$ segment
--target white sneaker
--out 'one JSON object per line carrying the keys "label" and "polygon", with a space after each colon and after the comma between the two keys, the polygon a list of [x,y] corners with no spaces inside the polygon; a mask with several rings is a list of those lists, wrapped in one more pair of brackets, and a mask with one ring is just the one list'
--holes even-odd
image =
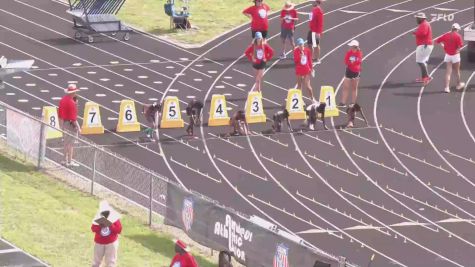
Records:
{"label": "white sneaker", "polygon": [[72,167],[77,167],[81,166],[77,163],[73,161],[69,163],[69,166]]}
{"label": "white sneaker", "polygon": [[7,58],[5,56],[1,56],[3,57],[0,57],[0,68],[5,68],[7,64]]}
{"label": "white sneaker", "polygon": [[282,53],[279,57],[279,59],[286,59],[286,57],[285,53]]}
{"label": "white sneaker", "polygon": [[465,84],[466,83],[462,82],[456,87],[457,90],[461,90],[465,88]]}
{"label": "white sneaker", "polygon": [[315,128],[313,124],[310,124],[309,127],[310,130],[314,130]]}
{"label": "white sneaker", "polygon": [[448,87],[444,89],[445,94],[446,93],[450,93],[450,87],[449,89]]}

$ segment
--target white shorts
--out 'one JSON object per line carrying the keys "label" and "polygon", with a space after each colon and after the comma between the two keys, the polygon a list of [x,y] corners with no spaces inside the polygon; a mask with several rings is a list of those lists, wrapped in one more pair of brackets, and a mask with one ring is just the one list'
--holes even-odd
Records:
{"label": "white shorts", "polygon": [[431,53],[433,49],[433,45],[427,45],[427,47],[424,46],[426,45],[418,45],[416,49],[416,63],[427,63],[430,57]]}
{"label": "white shorts", "polygon": [[459,63],[461,61],[460,54],[461,53],[457,53],[459,54],[451,55],[446,54],[444,60],[444,62],[451,63]]}

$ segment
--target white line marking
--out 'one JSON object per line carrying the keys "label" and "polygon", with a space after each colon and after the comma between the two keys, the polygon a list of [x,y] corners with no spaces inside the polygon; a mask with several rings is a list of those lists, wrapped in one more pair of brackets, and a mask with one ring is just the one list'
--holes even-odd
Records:
{"label": "white line marking", "polygon": [[340,10],[340,12],[350,14],[365,14],[369,12],[361,11],[345,10]]}
{"label": "white line marking", "polygon": [[387,9],[385,10],[397,13],[413,13],[413,11],[406,10],[396,9]]}
{"label": "white line marking", "polygon": [[23,251],[17,248],[12,248],[14,249],[8,249],[0,250],[0,254],[7,254],[12,253],[21,252]]}

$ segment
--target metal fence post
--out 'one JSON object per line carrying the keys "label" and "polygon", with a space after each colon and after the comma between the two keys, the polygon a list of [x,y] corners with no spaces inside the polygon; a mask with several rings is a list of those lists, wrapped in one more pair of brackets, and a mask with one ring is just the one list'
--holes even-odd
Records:
{"label": "metal fence post", "polygon": [[93,174],[92,172],[91,185],[91,192],[90,190],[91,195],[94,195],[94,187],[96,172],[96,164],[97,150],[98,149],[94,148],[94,152],[92,168]]}
{"label": "metal fence post", "polygon": [[43,152],[45,144],[45,133],[44,135],[45,129],[45,124],[43,123],[41,123],[40,132],[39,149],[38,154],[37,169],[40,170],[44,155]]}
{"label": "metal fence post", "polygon": [[153,203],[153,177],[154,176],[150,175],[150,186],[149,203],[149,226],[152,226],[152,221]]}

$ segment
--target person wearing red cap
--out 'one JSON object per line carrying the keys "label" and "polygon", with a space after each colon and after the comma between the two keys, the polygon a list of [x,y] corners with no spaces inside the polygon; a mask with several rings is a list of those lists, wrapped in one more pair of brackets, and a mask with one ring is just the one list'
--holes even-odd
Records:
{"label": "person wearing red cap", "polygon": [[458,23],[454,23],[450,32],[447,33],[436,39],[436,43],[441,44],[446,54],[444,60],[446,63],[445,88],[444,90],[446,93],[450,93],[450,80],[452,72],[452,69],[454,69],[457,82],[456,90],[460,90],[465,87],[465,83],[461,82],[460,71],[460,60],[461,62],[460,54],[460,50],[463,45],[463,41],[461,36],[458,32],[461,28]]}
{"label": "person wearing red cap", "polygon": [[416,62],[419,66],[421,70],[421,78],[416,80],[416,82],[422,82],[425,86],[433,79],[428,75],[427,63],[430,57],[433,47],[431,26],[430,25],[425,14],[421,12],[415,15],[418,25],[417,30],[411,34],[415,35],[417,48],[416,49]]}
{"label": "person wearing red cap", "polygon": [[346,107],[349,91],[351,91],[351,105],[356,103],[358,92],[359,79],[360,79],[361,66],[363,57],[362,52],[359,46],[359,42],[357,40],[353,40],[347,45],[351,47],[347,52],[344,59],[346,67],[345,76],[343,85],[343,89],[341,101],[339,105],[341,107]]}
{"label": "person wearing red cap", "polygon": [[272,59],[273,55],[273,49],[263,40],[263,36],[261,32],[256,32],[254,41],[245,51],[245,55],[252,63],[253,67],[256,71],[255,85],[254,87],[256,91],[261,92],[261,85],[264,72],[267,62]]}
{"label": "person wearing red cap", "polygon": [[265,40],[267,37],[268,29],[269,25],[268,20],[268,15],[270,11],[270,7],[266,4],[263,3],[263,0],[254,0],[254,6],[247,7],[242,13],[251,19],[251,29],[252,37],[254,40],[256,32],[260,32]]}
{"label": "person wearing red cap", "polygon": [[176,240],[175,245],[175,251],[176,253],[171,262],[170,267],[198,267],[198,265],[196,261],[193,256],[189,253],[186,245],[183,241],[179,240]]}
{"label": "person wearing red cap", "polygon": [[116,266],[118,249],[119,242],[118,238],[122,230],[122,226],[120,220],[120,214],[115,211],[108,203],[107,201],[100,201],[99,209],[94,219],[90,230],[95,233],[94,242],[95,240],[94,255],[92,267],[100,267],[104,258],[105,260],[106,267],[112,267]]}
{"label": "person wearing red cap", "polygon": [[290,1],[287,1],[282,9],[280,17],[281,21],[281,36],[283,48],[282,49],[282,53],[280,59],[286,59],[286,41],[288,40],[294,51],[295,45],[293,38],[295,29],[295,23],[298,19],[297,12],[295,9],[295,5]]}
{"label": "person wearing red cap", "polygon": [[301,89],[305,86],[309,94],[309,97],[315,102],[313,91],[311,84],[310,76],[313,70],[312,55],[310,49],[304,46],[304,40],[301,38],[297,38],[297,46],[294,50],[294,57],[295,69],[297,80],[297,88]]}
{"label": "person wearing red cap", "polygon": [[323,30],[324,16],[323,11],[321,7],[322,0],[314,0],[314,6],[310,14],[309,28],[310,28],[307,38],[307,45],[312,49],[312,53],[315,53],[316,63],[320,65],[320,45],[321,37]]}
{"label": "person wearing red cap", "polygon": [[79,124],[77,120],[77,113],[78,113],[76,101],[75,100],[76,96],[76,92],[79,91],[75,84],[70,84],[66,91],[66,95],[61,99],[59,104],[58,115],[60,127],[65,133],[63,136],[64,142],[64,153],[65,159],[64,163],[67,167],[71,166],[76,167],[80,166],[72,160],[73,156],[73,145],[77,134],[81,132]]}

